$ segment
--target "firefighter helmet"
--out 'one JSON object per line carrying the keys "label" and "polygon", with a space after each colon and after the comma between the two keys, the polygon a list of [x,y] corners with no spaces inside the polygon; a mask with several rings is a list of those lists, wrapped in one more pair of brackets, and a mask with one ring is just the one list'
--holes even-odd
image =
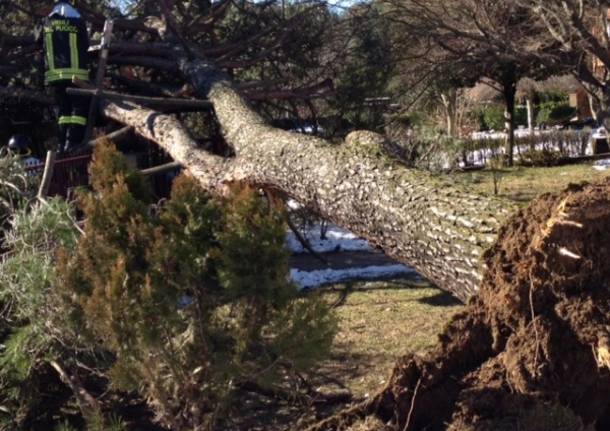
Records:
{"label": "firefighter helmet", "polygon": [[25,135],[19,134],[14,134],[9,140],[8,144],[8,148],[11,153],[23,156],[27,156],[31,154],[31,141],[29,137]]}
{"label": "firefighter helmet", "polygon": [[53,9],[49,15],[49,17],[55,16],[59,16],[65,18],[81,18],[80,14],[69,2],[65,1],[61,1],[56,3]]}

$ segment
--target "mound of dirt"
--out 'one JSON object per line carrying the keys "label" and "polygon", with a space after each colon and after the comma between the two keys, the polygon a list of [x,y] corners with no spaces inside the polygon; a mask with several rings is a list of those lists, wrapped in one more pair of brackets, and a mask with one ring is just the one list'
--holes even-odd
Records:
{"label": "mound of dirt", "polygon": [[440,345],[425,357],[407,356],[398,361],[388,386],[372,400],[319,424],[317,429],[339,429],[356,417],[375,415],[385,424],[401,431],[410,430],[521,430],[525,431],[562,430],[609,430],[610,423],[610,179],[598,184],[573,186],[559,195],[544,195],[514,216],[499,234],[497,243],[484,256],[488,270],[478,295],[470,301],[465,311],[454,317],[440,337]]}

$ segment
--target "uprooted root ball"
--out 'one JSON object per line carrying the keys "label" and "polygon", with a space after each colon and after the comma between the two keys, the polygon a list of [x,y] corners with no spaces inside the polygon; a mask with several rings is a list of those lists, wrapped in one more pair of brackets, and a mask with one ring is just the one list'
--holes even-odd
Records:
{"label": "uprooted root ball", "polygon": [[[407,356],[398,361],[388,386],[372,400],[350,411],[352,417],[374,414],[385,424],[399,430],[497,431],[518,429],[528,431],[565,430],[610,430],[610,180],[591,185],[571,186],[560,195],[543,195],[513,217],[500,231],[497,243],[484,255],[488,270],[481,286],[479,295],[471,300],[466,310],[454,317],[440,337],[440,345],[425,357]],[[333,424],[347,423],[345,414],[341,421],[328,420],[321,429],[341,428]]]}

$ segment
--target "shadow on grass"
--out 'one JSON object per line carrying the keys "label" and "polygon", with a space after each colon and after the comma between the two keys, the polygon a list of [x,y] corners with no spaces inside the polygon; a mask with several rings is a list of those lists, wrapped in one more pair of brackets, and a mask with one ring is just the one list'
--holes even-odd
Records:
{"label": "shadow on grass", "polygon": [[436,294],[418,299],[418,302],[428,305],[434,306],[451,307],[449,306],[463,305],[461,301],[460,301],[449,293],[444,291],[439,290]]}
{"label": "shadow on grass", "polygon": [[[348,297],[352,294],[366,292],[397,291],[435,289],[436,293],[426,296],[418,298],[408,298],[404,302],[416,301],[422,304],[441,307],[450,307],[464,304],[449,293],[441,290],[428,281],[419,279],[415,280],[404,279],[398,280],[394,278],[391,282],[384,282],[381,280],[377,280],[371,283],[365,283],[353,281],[329,285],[305,291],[305,294],[310,293],[315,291],[325,297],[335,295],[338,297],[333,302],[333,307],[338,307],[344,305]],[[403,302],[394,298],[393,302]],[[376,305],[385,304],[383,303],[377,303]]]}
{"label": "shadow on grass", "polygon": [[388,378],[395,360],[393,356],[383,352],[373,353],[356,352],[350,351],[348,346],[336,346],[327,359],[321,362],[315,370],[315,376],[311,379],[313,384],[320,386],[325,385],[329,385],[344,389],[350,389],[350,386],[361,384],[364,378],[370,375],[372,369],[376,369],[374,364],[378,364],[387,362],[387,367],[383,367],[384,371],[388,373]]}
{"label": "shadow on grass", "polygon": [[435,288],[430,282],[423,280],[417,275],[411,276],[398,277],[394,276],[386,279],[382,277],[374,280],[360,280],[356,279],[345,282],[331,284],[309,289],[305,290],[311,292],[317,291],[323,294],[340,292],[346,289],[352,292],[387,291],[404,290],[417,290]]}

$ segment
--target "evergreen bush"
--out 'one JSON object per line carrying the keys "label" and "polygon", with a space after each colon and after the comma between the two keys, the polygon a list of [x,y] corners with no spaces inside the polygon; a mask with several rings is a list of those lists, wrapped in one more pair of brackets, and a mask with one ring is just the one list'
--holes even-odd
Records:
{"label": "evergreen bush", "polygon": [[0,414],[0,429],[20,429],[28,422],[46,421],[53,413],[53,409],[46,406],[43,392],[48,395],[54,393],[60,400],[63,396],[57,376],[49,371],[48,361],[60,359],[69,350],[73,353],[79,349],[78,335],[78,328],[74,328],[65,312],[64,302],[57,288],[58,283],[55,254],[58,246],[69,250],[75,246],[78,236],[70,206],[62,199],[52,199],[44,203],[37,203],[28,208],[24,207],[15,210],[5,231],[5,245],[9,251],[0,256],[0,406],[4,407],[6,415]]}
{"label": "evergreen bush", "polygon": [[[0,151],[0,229],[4,227],[7,220],[15,209],[19,208],[22,204],[33,196],[34,192],[35,179],[27,175],[20,158],[9,153],[3,148]],[[2,248],[2,236],[0,233],[0,251]]]}
{"label": "evergreen bush", "polygon": [[61,282],[57,287],[70,302],[70,316],[97,349],[109,351],[115,359],[107,373],[112,386],[124,391],[137,391],[146,398],[164,424],[174,429],[210,428],[218,417],[231,407],[232,395],[242,382],[253,381],[265,385],[273,384],[280,376],[305,370],[329,349],[336,325],[327,305],[314,295],[301,296],[288,278],[288,256],[283,247],[285,232],[283,214],[249,188],[236,189],[230,198],[222,202],[211,199],[190,177],[177,178],[169,202],[152,212],[143,180],[128,169],[117,152],[109,145],[97,149],[91,169],[93,192],[82,195],[80,200],[85,217],[84,233],[73,253],[66,251],[60,259]]}
{"label": "evergreen bush", "polygon": [[[492,104],[490,105],[475,109],[468,113],[468,117],[470,121],[475,123],[478,130],[482,131],[487,130],[503,131],[505,128],[505,120],[504,115],[505,107],[500,104]],[[527,124],[527,110],[523,107],[515,107],[515,126],[523,124]]]}
{"label": "evergreen bush", "polygon": [[[57,367],[97,389],[92,396],[110,392],[139,396],[154,410],[158,421],[172,429],[209,429],[234,407],[234,395],[244,383],[271,388],[309,368],[328,351],[337,325],[329,307],[316,294],[301,295],[288,278],[288,256],[284,248],[285,225],[282,210],[249,187],[235,187],[231,196],[224,200],[211,199],[190,177],[180,176],[175,182],[169,201],[153,205],[149,187],[112,146],[102,145],[96,149],[91,171],[92,191],[79,194],[79,206],[85,221],[82,230],[77,224],[72,206],[59,198],[13,210],[6,227],[6,250],[0,262],[0,429],[57,429],[126,430],[126,424],[98,399],[95,406],[83,408],[82,397],[73,386],[62,383]],[[82,414],[66,416],[66,411],[74,412],[75,400]]]}
{"label": "evergreen bush", "polygon": [[518,159],[517,164],[521,166],[549,167],[558,165],[560,161],[561,157],[561,153],[545,149],[539,150],[534,150],[530,149],[523,152]]}

